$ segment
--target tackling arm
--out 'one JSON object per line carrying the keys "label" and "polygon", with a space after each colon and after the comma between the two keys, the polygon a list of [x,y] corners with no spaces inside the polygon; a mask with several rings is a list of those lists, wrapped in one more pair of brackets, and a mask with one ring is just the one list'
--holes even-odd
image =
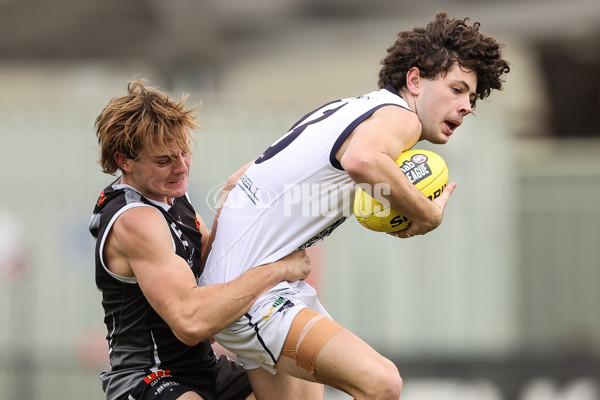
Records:
{"label": "tackling arm", "polygon": [[197,286],[195,278],[186,261],[174,253],[172,246],[172,238],[162,215],[155,209],[148,207],[137,207],[123,213],[116,221],[109,236],[110,257],[108,265],[113,263],[128,267],[130,271],[136,278],[143,292],[150,304],[169,325],[176,336],[184,343],[191,346],[209,338],[237,319],[247,311],[259,295],[281,281],[302,279],[306,277],[310,271],[309,260],[304,252],[297,252],[275,263],[254,268],[235,280],[225,284],[202,287]]}

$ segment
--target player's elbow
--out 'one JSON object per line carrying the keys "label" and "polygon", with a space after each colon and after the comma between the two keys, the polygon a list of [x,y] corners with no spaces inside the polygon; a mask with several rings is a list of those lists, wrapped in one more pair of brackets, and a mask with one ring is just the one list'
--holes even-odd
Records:
{"label": "player's elbow", "polygon": [[183,343],[189,346],[193,346],[212,337],[216,333],[220,330],[214,324],[211,317],[207,315],[200,313],[196,310],[188,312],[183,312],[180,310],[177,314],[172,314],[170,319],[168,319],[168,323],[174,335]]}
{"label": "player's elbow", "polygon": [[191,335],[188,335],[179,331],[172,330],[177,339],[187,346],[192,347],[203,341],[199,340],[195,337]]}
{"label": "player's elbow", "polygon": [[366,152],[352,152],[346,151],[340,162],[344,169],[353,180],[359,183],[367,181],[370,170],[371,171],[375,161],[374,157],[370,154]]}
{"label": "player's elbow", "polygon": [[212,336],[213,332],[212,332],[201,324],[193,324],[189,323],[180,323],[172,326],[171,328],[174,335],[183,343],[188,346],[194,346],[208,339]]}

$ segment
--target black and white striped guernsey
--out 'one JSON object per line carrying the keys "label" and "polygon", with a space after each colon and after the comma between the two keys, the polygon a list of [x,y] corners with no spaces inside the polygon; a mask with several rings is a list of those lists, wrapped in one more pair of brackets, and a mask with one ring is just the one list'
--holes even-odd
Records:
{"label": "black and white striped guernsey", "polygon": [[202,342],[190,348],[177,339],[167,324],[152,308],[143,294],[135,278],[121,277],[109,271],[102,256],[107,235],[119,215],[134,207],[154,207],[163,215],[171,233],[175,253],[187,261],[197,280],[200,274],[201,262],[201,234],[198,228],[195,212],[186,195],[174,200],[171,206],[147,199],[130,186],[119,184],[117,180],[102,191],[94,209],[89,228],[96,240],[95,261],[95,273],[96,285],[102,293],[102,303],[105,314],[104,320],[107,328],[107,338],[109,345],[110,371],[104,371],[101,375],[102,384],[109,400],[116,398],[130,389],[148,374],[158,370],[189,372],[217,363],[209,341]]}

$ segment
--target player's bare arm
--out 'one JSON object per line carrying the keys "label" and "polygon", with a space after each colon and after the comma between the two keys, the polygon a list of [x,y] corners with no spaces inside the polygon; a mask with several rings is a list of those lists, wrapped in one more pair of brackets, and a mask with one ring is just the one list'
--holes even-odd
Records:
{"label": "player's bare arm", "polygon": [[116,221],[107,240],[105,259],[113,272],[123,276],[135,276],[141,289],[151,305],[169,325],[177,337],[184,343],[191,346],[209,338],[237,319],[247,311],[259,295],[281,281],[304,279],[310,271],[310,264],[305,252],[296,252],[276,263],[254,268],[235,280],[225,284],[202,287],[197,286],[195,278],[186,261],[174,253],[172,246],[172,239],[164,218],[156,209],[149,207],[137,207],[123,213]]}
{"label": "player's bare arm", "polygon": [[206,259],[210,251],[210,247],[211,243],[209,239],[211,233],[208,229],[204,221],[197,212],[196,215],[196,219],[198,228],[202,235],[201,240],[201,270],[203,270],[205,265]]}
{"label": "player's bare arm", "polygon": [[385,196],[393,209],[400,211],[414,222],[411,226],[411,235],[424,234],[434,229],[441,224],[445,203],[448,199],[448,195],[434,203],[425,197],[406,177],[399,169],[395,161],[400,153],[409,149],[419,140],[421,125],[416,115],[410,111],[399,107],[387,106],[377,111],[369,118],[359,125],[347,140],[347,146],[341,148],[338,157],[343,167],[355,182],[369,185],[382,184],[389,184],[390,194]]}

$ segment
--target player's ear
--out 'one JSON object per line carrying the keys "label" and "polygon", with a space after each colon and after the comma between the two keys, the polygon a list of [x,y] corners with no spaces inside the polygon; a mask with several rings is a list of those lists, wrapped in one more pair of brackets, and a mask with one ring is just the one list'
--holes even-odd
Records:
{"label": "player's ear", "polygon": [[131,169],[131,159],[127,157],[124,153],[120,152],[116,152],[114,156],[114,158],[119,168],[128,173]]}
{"label": "player's ear", "polygon": [[420,88],[419,88],[421,80],[420,71],[417,67],[413,67],[409,69],[406,75],[406,84],[407,88],[412,95],[418,95],[420,92]]}

